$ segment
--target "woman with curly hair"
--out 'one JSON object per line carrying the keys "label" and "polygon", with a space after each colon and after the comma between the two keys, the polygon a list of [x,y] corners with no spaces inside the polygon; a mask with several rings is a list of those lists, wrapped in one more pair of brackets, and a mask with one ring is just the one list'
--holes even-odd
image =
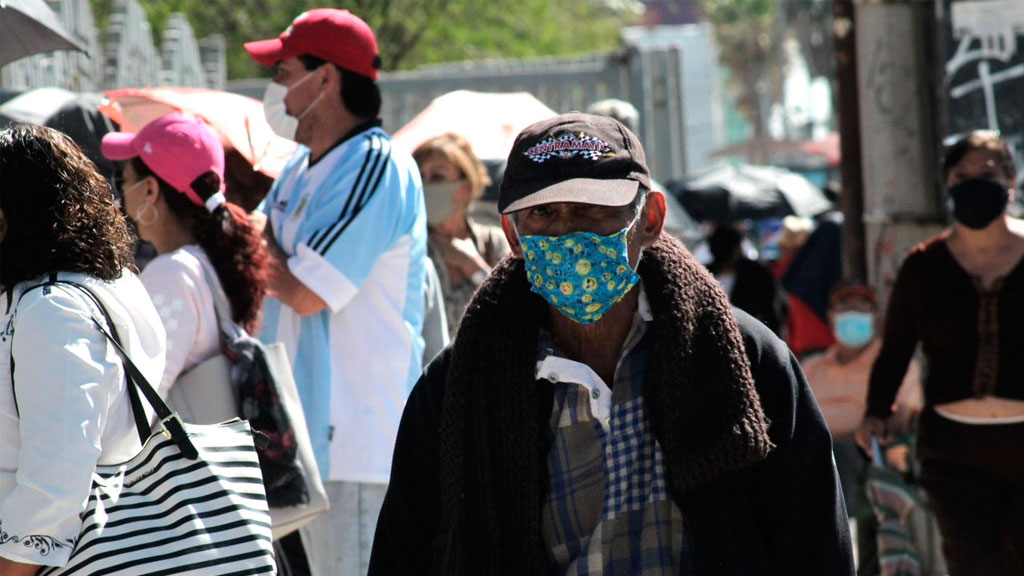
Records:
{"label": "woman with curly hair", "polygon": [[230,305],[231,319],[251,334],[257,330],[265,288],[266,250],[257,231],[241,208],[224,200],[224,151],[217,135],[201,120],[172,113],[152,121],[135,134],[107,133],[102,142],[103,156],[116,161],[125,161],[122,190],[124,210],[134,221],[140,237],[154,245],[158,254],[140,274],[166,326],[168,343],[167,362],[160,389],[164,395],[181,374],[220,352],[219,327],[214,304],[214,290],[222,291]]}
{"label": "woman with curly hair", "polygon": [[40,567],[66,565],[82,524],[80,516],[87,500],[96,466],[124,462],[141,450],[120,356],[92,321],[103,313],[82,291],[54,281],[79,283],[95,295],[113,321],[123,346],[147,378],[156,380],[164,369],[165,331],[146,291],[134,272],[131,235],[104,179],[76,145],[59,131],[33,126],[17,126],[0,132],[0,312],[0,527],[0,575],[9,576],[34,575]]}
{"label": "woman with curly hair", "polygon": [[480,224],[469,218],[469,210],[473,201],[479,198],[490,183],[485,167],[473,151],[468,141],[458,134],[448,133],[431,139],[418,146],[413,155],[422,174],[429,233],[428,248],[430,258],[436,263],[447,314],[449,332],[455,334],[470,299],[491,270],[510,250],[501,227]]}

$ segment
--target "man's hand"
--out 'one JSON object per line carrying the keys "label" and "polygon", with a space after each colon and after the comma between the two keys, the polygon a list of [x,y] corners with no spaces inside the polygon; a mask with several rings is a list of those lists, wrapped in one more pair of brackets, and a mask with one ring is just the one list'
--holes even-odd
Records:
{"label": "man's hand", "polygon": [[327,303],[297,278],[288,267],[288,256],[276,241],[269,226],[265,229],[264,238],[270,257],[268,268],[267,289],[268,294],[286,304],[301,316],[307,316],[318,313],[327,307]]}
{"label": "man's hand", "polygon": [[481,270],[486,274],[490,272],[490,267],[478,251],[471,238],[462,239],[444,236],[436,236],[445,264],[452,275],[453,283],[457,284],[473,278],[474,274]]}

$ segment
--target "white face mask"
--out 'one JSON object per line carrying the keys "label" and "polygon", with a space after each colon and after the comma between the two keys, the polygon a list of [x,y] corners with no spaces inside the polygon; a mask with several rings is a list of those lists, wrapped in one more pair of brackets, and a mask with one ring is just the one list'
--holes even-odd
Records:
{"label": "white face mask", "polygon": [[299,122],[304,117],[316,106],[323,97],[323,92],[297,116],[292,116],[288,114],[285,102],[286,97],[291,90],[304,82],[314,74],[316,70],[310,72],[301,79],[288,87],[276,82],[271,82],[266,88],[263,99],[265,117],[272,130],[281,137],[294,141]]}
{"label": "white face mask", "polygon": [[428,224],[433,226],[443,223],[460,211],[467,207],[465,203],[459,203],[454,200],[454,193],[468,182],[464,179],[453,182],[430,183],[423,186]]}

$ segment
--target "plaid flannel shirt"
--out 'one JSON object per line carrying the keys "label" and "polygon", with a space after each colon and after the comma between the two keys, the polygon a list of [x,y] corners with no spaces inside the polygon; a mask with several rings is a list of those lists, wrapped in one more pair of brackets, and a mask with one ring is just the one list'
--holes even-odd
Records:
{"label": "plaid flannel shirt", "polygon": [[686,540],[682,514],[668,493],[664,457],[644,409],[643,385],[649,341],[646,325],[652,318],[645,294],[640,284],[639,308],[617,365],[612,390],[587,366],[563,357],[553,345],[550,335],[542,332],[538,349],[537,378],[551,381],[556,393],[549,428],[551,447],[548,456],[549,487],[542,510],[542,535],[551,562],[562,575],[632,574],[644,576],[678,574]]}

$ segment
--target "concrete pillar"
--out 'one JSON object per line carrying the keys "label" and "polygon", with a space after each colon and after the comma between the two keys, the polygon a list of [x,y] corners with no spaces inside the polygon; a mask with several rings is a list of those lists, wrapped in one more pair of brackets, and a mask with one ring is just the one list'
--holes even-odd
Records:
{"label": "concrete pillar", "polygon": [[936,111],[936,92],[942,81],[933,77],[933,45],[935,32],[934,3],[911,0],[859,3],[856,11],[857,59],[863,180],[865,237],[869,282],[885,300],[902,258],[912,246],[942,230],[946,221],[946,211],[937,167],[940,163],[937,147],[939,123]]}

